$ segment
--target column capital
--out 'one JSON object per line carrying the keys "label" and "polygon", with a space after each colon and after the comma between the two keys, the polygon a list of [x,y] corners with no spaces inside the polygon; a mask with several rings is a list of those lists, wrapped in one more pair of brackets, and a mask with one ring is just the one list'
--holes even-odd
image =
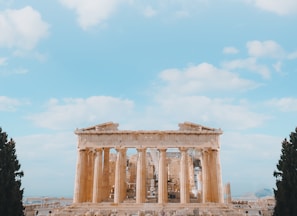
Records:
{"label": "column capital", "polygon": [[104,151],[103,150],[103,148],[95,148],[94,151],[95,153],[100,152]]}
{"label": "column capital", "polygon": [[157,150],[160,152],[166,152],[167,150],[167,148],[158,148]]}
{"label": "column capital", "polygon": [[183,152],[181,151],[187,151],[189,149],[185,147],[180,147],[179,150],[179,151]]}
{"label": "column capital", "polygon": [[200,151],[203,153],[207,153],[211,151],[213,149],[209,148],[204,148]]}
{"label": "column capital", "polygon": [[89,153],[93,153],[94,151],[94,149],[92,148],[87,147],[87,148],[84,149]]}
{"label": "column capital", "polygon": [[219,151],[219,149],[217,148],[204,148],[200,151],[203,152],[208,152]]}
{"label": "column capital", "polygon": [[147,151],[145,150],[148,148],[143,147],[138,147],[135,149],[139,152]]}
{"label": "column capital", "polygon": [[114,148],[117,152],[125,150],[124,151],[128,150],[127,149],[126,147],[121,147],[119,146]]}

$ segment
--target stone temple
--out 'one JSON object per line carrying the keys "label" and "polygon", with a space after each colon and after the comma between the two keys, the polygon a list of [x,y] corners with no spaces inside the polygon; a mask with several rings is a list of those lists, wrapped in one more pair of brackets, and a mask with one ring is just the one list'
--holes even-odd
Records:
{"label": "stone temple", "polygon": [[152,131],[142,130],[135,131],[129,130],[118,130],[118,124],[111,122],[76,130],[75,133],[78,137],[78,152],[73,205],[56,211],[53,215],[67,216],[74,215],[78,216],[85,215],[101,216],[110,215],[227,215],[243,215],[233,210],[230,205],[224,203],[224,199],[220,159],[220,143],[219,138],[222,133],[222,129],[215,129],[188,122],[179,124],[179,130]]}

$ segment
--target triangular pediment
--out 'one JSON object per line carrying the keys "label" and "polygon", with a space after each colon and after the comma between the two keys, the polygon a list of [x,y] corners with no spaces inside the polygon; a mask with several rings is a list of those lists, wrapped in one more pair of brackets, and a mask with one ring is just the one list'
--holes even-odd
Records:
{"label": "triangular pediment", "polygon": [[116,123],[111,122],[107,122],[105,123],[96,125],[86,128],[81,129],[81,131],[117,131],[118,129],[118,124]]}
{"label": "triangular pediment", "polygon": [[217,131],[217,129],[208,127],[198,124],[197,124],[190,122],[183,122],[185,123],[180,123],[179,126],[179,130],[182,131]]}

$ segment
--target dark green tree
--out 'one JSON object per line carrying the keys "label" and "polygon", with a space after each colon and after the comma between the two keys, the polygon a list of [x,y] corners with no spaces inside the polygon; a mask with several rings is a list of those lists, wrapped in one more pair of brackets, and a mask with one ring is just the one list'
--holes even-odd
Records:
{"label": "dark green tree", "polygon": [[23,171],[19,171],[21,167],[17,158],[15,146],[15,142],[11,139],[8,141],[6,133],[2,131],[2,128],[0,128],[0,216],[24,216],[22,198],[23,200],[23,189],[21,189],[21,178],[24,176]]}
{"label": "dark green tree", "polygon": [[274,192],[276,203],[274,210],[274,216],[297,216],[297,127],[295,131],[290,134],[290,142],[286,139],[282,142],[282,146],[280,158],[277,165],[277,171],[274,171],[274,176],[276,179],[276,189],[274,189]]}

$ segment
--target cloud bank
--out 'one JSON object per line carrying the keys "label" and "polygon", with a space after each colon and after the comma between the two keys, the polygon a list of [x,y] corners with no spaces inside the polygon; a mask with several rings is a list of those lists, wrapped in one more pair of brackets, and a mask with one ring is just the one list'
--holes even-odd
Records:
{"label": "cloud bank", "polygon": [[101,24],[109,18],[115,11],[117,7],[121,2],[121,0],[68,0],[60,0],[60,3],[69,9],[74,10],[77,15],[77,22],[79,23],[80,27],[84,29],[85,30],[91,27],[96,25]]}
{"label": "cloud bank", "polygon": [[49,26],[42,18],[39,12],[35,10],[29,6],[25,7],[17,10],[17,9],[13,10],[9,9],[4,11],[0,11],[0,33],[1,31],[0,38],[0,47],[13,48],[17,49],[30,50],[34,49],[41,39],[47,36],[49,32]]}
{"label": "cloud bank", "polygon": [[0,96],[0,111],[11,112],[16,111],[18,107],[25,103],[24,101],[18,99],[12,98],[5,96]]}
{"label": "cloud bank", "polygon": [[297,1],[293,0],[250,0],[252,1],[248,1],[257,7],[263,10],[269,11],[275,13],[279,15],[285,15],[296,14],[297,12]]}
{"label": "cloud bank", "polygon": [[98,123],[112,120],[119,121],[123,119],[127,118],[132,111],[134,107],[133,101],[125,99],[116,98],[108,96],[92,96],[94,97],[82,98],[68,98],[60,100],[55,98],[48,101],[45,111],[40,113],[34,114],[27,117],[30,120],[34,122],[37,126],[56,130],[71,129],[80,127],[83,125],[88,126],[91,124],[98,124]]}

